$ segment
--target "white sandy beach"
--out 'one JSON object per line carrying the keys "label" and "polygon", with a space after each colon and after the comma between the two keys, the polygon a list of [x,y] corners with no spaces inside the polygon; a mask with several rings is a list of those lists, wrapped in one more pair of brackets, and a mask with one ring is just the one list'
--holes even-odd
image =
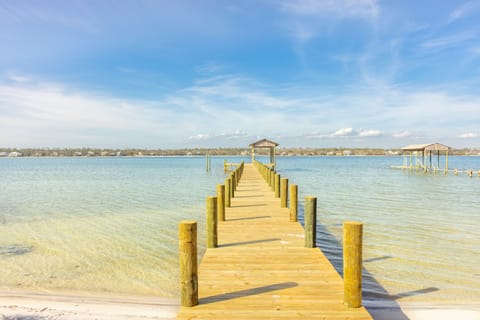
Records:
{"label": "white sandy beach", "polygon": [[[175,319],[179,307],[177,299],[147,297],[132,297],[122,296],[118,297],[65,294],[58,295],[52,294],[20,292],[1,292],[0,297],[0,310],[1,320],[88,320],[159,319]],[[397,305],[376,305],[372,303],[367,303],[367,308],[374,319],[387,320],[403,320],[407,319],[418,320],[445,320],[449,319],[464,320],[480,320],[480,305],[475,303],[442,305],[430,303],[419,303],[410,302],[406,303],[400,303],[401,311]]]}
{"label": "white sandy beach", "polygon": [[179,307],[176,299],[148,297],[119,297],[76,295],[61,295],[37,293],[22,293],[2,292],[0,295],[0,312],[1,320],[91,320],[95,319],[100,320],[143,319],[175,319]]}

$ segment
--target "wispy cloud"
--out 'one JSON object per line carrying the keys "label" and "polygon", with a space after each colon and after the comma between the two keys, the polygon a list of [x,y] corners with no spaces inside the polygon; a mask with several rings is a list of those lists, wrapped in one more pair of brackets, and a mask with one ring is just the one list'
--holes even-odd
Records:
{"label": "wispy cloud", "polygon": [[[326,0],[322,1],[310,0],[283,0],[275,3],[280,12],[284,15],[285,19],[282,23],[291,37],[300,44],[304,44],[332,27],[332,21],[341,21],[345,19],[360,19],[367,22],[373,21],[380,14],[380,9],[376,0],[359,0],[355,1],[349,0]],[[297,48],[300,56],[302,53],[301,49]]]}
{"label": "wispy cloud", "polygon": [[398,139],[407,138],[413,135],[412,134],[410,131],[401,131],[399,132],[393,133],[392,136],[393,137]]}
{"label": "wispy cloud", "polygon": [[[279,142],[298,137],[297,143],[302,143],[302,137],[314,144],[368,141],[372,144],[390,146],[396,143],[392,138],[412,139],[410,132],[420,127],[425,129],[432,137],[441,138],[449,131],[451,139],[459,136],[458,124],[468,122],[473,126],[480,121],[478,110],[480,98],[470,96],[454,96],[444,93],[395,88],[360,88],[341,94],[320,94],[313,88],[284,87],[279,89],[246,77],[231,75],[200,79],[193,85],[153,100],[120,99],[104,94],[86,92],[59,84],[43,82],[20,82],[0,85],[0,145],[32,145],[55,146],[70,145],[131,146],[140,144],[153,147],[170,146],[182,147],[185,143],[208,146],[240,146],[257,137],[282,137]],[[475,130],[464,126],[464,130]]]}
{"label": "wispy cloud", "polygon": [[312,0],[285,0],[280,3],[283,10],[289,13],[305,16],[314,16],[331,14],[335,14],[342,17],[355,17],[368,18],[377,16],[379,12],[379,8],[376,0],[358,0],[354,1],[350,0],[326,0],[322,1]]}
{"label": "wispy cloud", "polygon": [[6,75],[6,77],[7,81],[23,83],[21,82],[28,82],[31,80],[30,78],[19,74],[15,72],[8,72]]}
{"label": "wispy cloud", "polygon": [[358,134],[359,137],[378,137],[382,135],[383,133],[381,131],[377,130],[361,130]]}
{"label": "wispy cloud", "polygon": [[449,23],[462,18],[473,13],[475,11],[479,9],[480,9],[480,1],[468,1],[459,6],[453,11],[451,13],[448,20]]}
{"label": "wispy cloud", "polygon": [[472,132],[468,133],[464,133],[459,135],[459,138],[465,139],[469,139],[478,137],[478,134],[474,133],[470,133]]}
{"label": "wispy cloud", "polygon": [[441,49],[448,48],[459,45],[474,39],[477,38],[477,34],[474,32],[464,32],[447,36],[430,39],[420,44],[420,46],[427,49]]}
{"label": "wispy cloud", "polygon": [[354,128],[343,128],[336,131],[329,136],[334,137],[345,137],[352,136],[357,133],[352,129]]}

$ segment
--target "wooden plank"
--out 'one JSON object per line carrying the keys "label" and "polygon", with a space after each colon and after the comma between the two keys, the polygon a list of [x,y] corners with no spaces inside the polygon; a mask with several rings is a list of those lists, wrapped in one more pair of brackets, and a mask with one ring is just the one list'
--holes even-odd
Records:
{"label": "wooden plank", "polygon": [[252,164],[245,164],[243,175],[230,206],[225,209],[226,221],[218,221],[218,248],[207,249],[199,268],[199,305],[192,307],[182,307],[177,317],[179,319],[372,319],[365,308],[348,308],[343,302],[343,280],[322,252],[316,248],[305,248],[305,232],[299,223],[290,221],[290,213],[288,208],[280,208],[280,201]]}

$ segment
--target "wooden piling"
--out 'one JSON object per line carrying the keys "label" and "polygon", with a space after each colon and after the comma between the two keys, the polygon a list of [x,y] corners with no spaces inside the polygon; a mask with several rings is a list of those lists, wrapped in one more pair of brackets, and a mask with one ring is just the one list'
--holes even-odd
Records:
{"label": "wooden piling", "polygon": [[286,178],[282,178],[281,181],[281,189],[280,193],[281,199],[280,203],[281,208],[287,208],[288,196],[288,179]]}
{"label": "wooden piling", "polygon": [[305,197],[304,210],[305,234],[305,247],[310,248],[316,248],[316,220],[317,202],[317,198],[312,196]]}
{"label": "wooden piling", "polygon": [[361,307],[362,303],[362,244],[363,224],[358,222],[349,222],[344,222],[343,229],[343,262],[344,284],[344,302],[348,307],[353,308]]}
{"label": "wooden piling", "polygon": [[274,185],[275,196],[276,198],[280,198],[280,180],[281,178],[280,174],[275,174],[275,183],[274,181],[275,187]]}
{"label": "wooden piling", "polygon": [[271,183],[270,186],[272,191],[274,192],[275,190],[275,172],[273,169],[270,174],[271,174],[270,179],[271,179]]}
{"label": "wooden piling", "polygon": [[230,198],[234,198],[235,190],[235,186],[234,188],[235,182],[235,177],[233,171],[230,176]]}
{"label": "wooden piling", "polygon": [[209,196],[206,200],[206,216],[207,238],[207,248],[217,248],[217,196]]}
{"label": "wooden piling", "polygon": [[298,186],[293,184],[291,185],[290,186],[290,201],[289,205],[290,215],[290,221],[293,222],[297,222],[298,194]]}
{"label": "wooden piling", "polygon": [[198,304],[198,273],[197,250],[197,221],[181,221],[179,224],[179,251],[180,273],[181,307],[191,307]]}
{"label": "wooden piling", "polygon": [[225,185],[223,185],[219,184],[218,186],[217,184],[217,213],[218,221],[225,221]]}
{"label": "wooden piling", "polygon": [[231,207],[231,183],[230,178],[227,178],[225,182],[225,206],[227,207]]}

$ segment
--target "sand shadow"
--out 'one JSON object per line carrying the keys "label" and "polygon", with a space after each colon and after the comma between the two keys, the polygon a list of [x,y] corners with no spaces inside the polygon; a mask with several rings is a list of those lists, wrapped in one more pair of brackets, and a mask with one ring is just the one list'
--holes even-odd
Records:
{"label": "sand shadow", "polygon": [[205,304],[224,301],[243,297],[256,295],[274,291],[291,288],[298,286],[297,282],[284,282],[281,283],[259,287],[242,290],[212,296],[200,299],[199,302],[201,304]]}
{"label": "sand shadow", "polygon": [[256,244],[260,243],[269,242],[279,241],[282,239],[278,238],[268,238],[270,239],[265,239],[248,241],[232,243],[218,245],[219,248],[225,247],[238,246],[252,244]]}

